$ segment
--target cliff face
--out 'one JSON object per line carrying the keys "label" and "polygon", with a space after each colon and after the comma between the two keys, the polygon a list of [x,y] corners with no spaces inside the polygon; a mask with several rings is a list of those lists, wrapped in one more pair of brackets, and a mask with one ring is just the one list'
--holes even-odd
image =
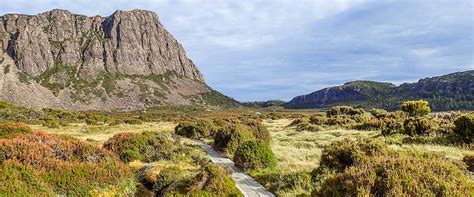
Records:
{"label": "cliff face", "polygon": [[341,86],[329,87],[309,94],[296,97],[289,102],[285,104],[285,107],[292,108],[322,108],[337,105],[353,105],[368,108],[378,107],[393,110],[398,109],[401,103],[407,100],[411,100],[424,99],[429,101],[432,109],[437,111],[450,110],[474,110],[474,71],[464,71],[436,77],[422,79],[415,83],[406,83],[397,87],[393,84],[367,81],[356,81],[347,83]]}
{"label": "cliff face", "polygon": [[202,99],[201,94],[209,94],[214,91],[206,85],[203,77],[197,68],[187,56],[183,48],[163,26],[154,12],[141,10],[118,11],[107,17],[96,16],[90,17],[74,14],[65,10],[53,10],[36,15],[8,14],[0,17],[0,65],[3,70],[0,74],[0,99],[31,107],[55,107],[80,110],[134,109],[163,104],[189,104],[195,102],[206,102]]}

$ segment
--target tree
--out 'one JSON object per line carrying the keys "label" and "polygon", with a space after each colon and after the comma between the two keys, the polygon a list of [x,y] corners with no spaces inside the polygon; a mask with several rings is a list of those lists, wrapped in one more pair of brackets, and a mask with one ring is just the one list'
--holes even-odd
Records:
{"label": "tree", "polygon": [[407,113],[408,113],[409,116],[416,117],[428,115],[431,111],[430,107],[428,105],[428,101],[420,100],[416,101],[408,101],[404,102],[401,106],[401,110]]}

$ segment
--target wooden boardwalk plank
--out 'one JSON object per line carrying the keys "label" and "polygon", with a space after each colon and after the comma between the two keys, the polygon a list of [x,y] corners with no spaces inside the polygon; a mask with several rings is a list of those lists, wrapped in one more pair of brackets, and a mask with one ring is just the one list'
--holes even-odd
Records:
{"label": "wooden boardwalk plank", "polygon": [[220,166],[226,166],[233,170],[232,171],[231,177],[235,182],[237,187],[245,196],[252,197],[274,197],[275,195],[268,191],[261,185],[251,177],[241,170],[235,166],[233,161],[229,159],[224,157],[216,151],[209,145],[201,141],[197,140],[191,140],[195,143],[204,149],[210,158],[212,162]]}

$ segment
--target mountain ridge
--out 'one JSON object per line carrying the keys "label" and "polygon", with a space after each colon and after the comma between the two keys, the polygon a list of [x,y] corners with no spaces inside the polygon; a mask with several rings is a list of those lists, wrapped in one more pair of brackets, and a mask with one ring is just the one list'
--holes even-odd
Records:
{"label": "mountain ridge", "polygon": [[131,110],[166,104],[207,104],[206,99],[218,100],[222,103],[234,106],[239,105],[237,101],[218,93],[207,85],[199,69],[187,56],[183,47],[162,25],[157,14],[151,11],[137,9],[129,11],[118,10],[106,17],[74,14],[66,10],[56,9],[36,15],[7,14],[0,17],[0,61],[0,67],[3,71],[0,75],[0,99],[28,107],[51,107],[78,110],[105,110],[120,109]]}
{"label": "mountain ridge", "polygon": [[435,111],[450,110],[474,110],[474,70],[457,72],[435,77],[428,77],[413,83],[405,83],[398,86],[394,84],[384,82],[366,81],[361,80],[348,82],[342,85],[325,88],[306,95],[297,96],[283,105],[287,108],[323,108],[338,105],[353,105],[367,108],[376,107],[391,110],[395,110],[404,100],[411,100],[424,99],[430,101],[431,106]]}

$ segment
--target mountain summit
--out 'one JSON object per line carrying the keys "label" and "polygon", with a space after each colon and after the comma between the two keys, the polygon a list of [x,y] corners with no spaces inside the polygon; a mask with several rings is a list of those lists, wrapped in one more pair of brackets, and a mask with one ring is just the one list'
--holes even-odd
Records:
{"label": "mountain summit", "polygon": [[31,107],[51,107],[80,110],[138,109],[163,104],[189,104],[193,103],[237,105],[237,102],[215,91],[205,84],[204,78],[198,69],[187,56],[181,44],[162,26],[156,13],[144,10],[118,11],[107,17],[96,16],[88,17],[57,9],[36,15],[8,14],[0,17],[0,92],[0,99]]}

